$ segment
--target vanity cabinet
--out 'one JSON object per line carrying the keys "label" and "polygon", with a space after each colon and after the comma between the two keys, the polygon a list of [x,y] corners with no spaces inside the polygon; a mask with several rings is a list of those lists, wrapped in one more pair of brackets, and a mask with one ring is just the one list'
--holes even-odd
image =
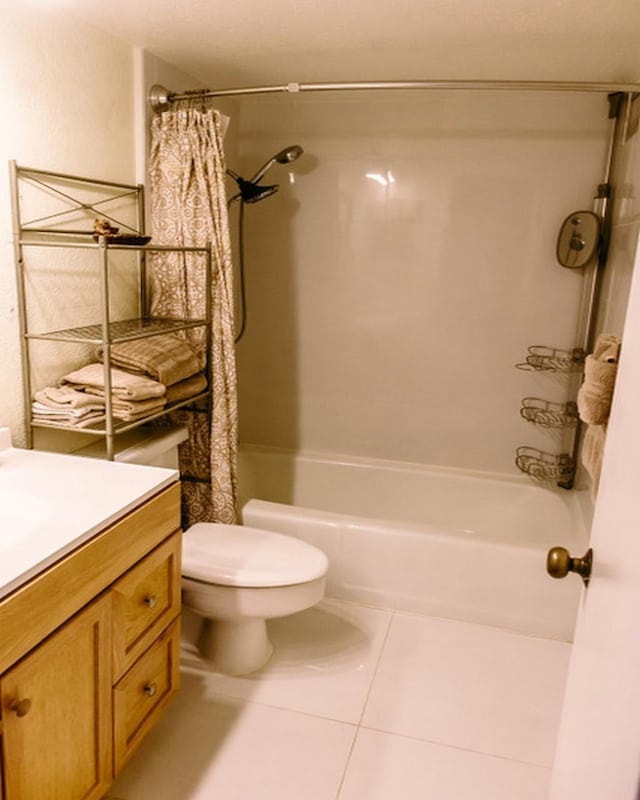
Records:
{"label": "vanity cabinet", "polygon": [[8,596],[0,601],[0,738],[2,753],[0,768],[0,800],[94,800],[103,797],[118,772],[146,735],[179,687],[180,549],[179,511],[180,499],[179,484],[173,484]]}
{"label": "vanity cabinet", "polygon": [[111,623],[109,599],[106,595],[77,615],[0,678],[0,691],[3,713],[3,756],[6,767],[5,784],[6,800],[26,800],[30,798],[87,798],[101,798],[111,782],[110,738],[111,724],[111,697],[109,668]]}

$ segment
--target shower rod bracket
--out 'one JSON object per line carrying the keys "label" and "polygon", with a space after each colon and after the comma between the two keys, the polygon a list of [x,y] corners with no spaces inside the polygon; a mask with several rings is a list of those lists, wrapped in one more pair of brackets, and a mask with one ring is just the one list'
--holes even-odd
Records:
{"label": "shower rod bracket", "polygon": [[171,92],[163,86],[155,83],[151,88],[149,94],[149,102],[153,110],[157,112],[163,111],[168,109],[173,101],[175,93]]}

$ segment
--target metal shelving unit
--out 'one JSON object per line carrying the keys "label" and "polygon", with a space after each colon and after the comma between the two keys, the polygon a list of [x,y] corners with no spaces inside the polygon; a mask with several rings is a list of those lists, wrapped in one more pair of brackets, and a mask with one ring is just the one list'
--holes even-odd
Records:
{"label": "metal shelving unit", "polygon": [[[206,285],[211,285],[212,263],[211,247],[186,247],[146,244],[121,244],[104,236],[94,237],[93,229],[88,229],[96,216],[105,217],[123,227],[134,237],[144,237],[144,187],[52,172],[20,166],[12,161],[10,165],[15,257],[23,380],[25,426],[28,448],[33,447],[33,428],[66,429],[64,425],[32,419],[32,342],[37,340],[100,346],[103,353],[105,408],[105,419],[85,427],[68,426],[69,431],[104,438],[107,459],[114,458],[114,440],[117,435],[164,416],[179,408],[189,408],[206,403],[206,411],[210,412],[209,389],[188,398],[166,405],[161,409],[133,421],[122,421],[113,417],[110,347],[118,343],[194,329],[203,329],[206,353],[211,351],[211,303],[207,296],[204,317],[195,319],[151,316],[147,287],[147,254],[164,252],[184,254],[184,270],[204,262]],[[30,331],[28,309],[28,282],[38,279],[30,273],[28,251],[32,248],[56,248],[85,251],[87,260],[92,259],[100,282],[100,319],[93,324],[53,330]],[[116,251],[136,253],[138,276],[138,317],[114,321],[110,310],[111,286],[111,259]],[[26,220],[25,194],[42,194],[33,205],[38,215]],[[109,211],[114,206],[121,215],[121,205],[134,219],[129,222],[116,217]],[[210,361],[207,357],[207,384],[211,386]]]}

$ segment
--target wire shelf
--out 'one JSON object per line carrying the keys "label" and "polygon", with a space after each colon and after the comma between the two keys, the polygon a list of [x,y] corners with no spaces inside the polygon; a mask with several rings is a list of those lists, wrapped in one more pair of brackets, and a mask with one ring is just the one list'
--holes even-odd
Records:
{"label": "wire shelf", "polygon": [[528,347],[528,354],[525,361],[514,365],[519,369],[529,371],[541,371],[570,373],[580,371],[586,355],[582,349],[576,348],[570,351],[539,345]]}
{"label": "wire shelf", "polygon": [[578,416],[578,410],[575,402],[558,403],[535,397],[527,397],[522,400],[520,415],[527,421],[546,428],[564,429],[573,427],[577,424]]}
{"label": "wire shelf", "polygon": [[[206,325],[206,320],[200,319],[193,319],[189,320],[181,319],[149,317],[112,322],[109,325],[109,336],[112,343],[147,337],[164,333],[170,333],[194,327],[200,327]],[[103,329],[101,325],[96,324],[38,334],[28,334],[26,338],[65,341],[80,341],[99,344],[103,342]]]}
{"label": "wire shelf", "polygon": [[567,454],[554,455],[528,446],[519,446],[516,451],[515,463],[520,470],[536,480],[545,481],[572,480],[575,472],[575,465],[571,456]]}

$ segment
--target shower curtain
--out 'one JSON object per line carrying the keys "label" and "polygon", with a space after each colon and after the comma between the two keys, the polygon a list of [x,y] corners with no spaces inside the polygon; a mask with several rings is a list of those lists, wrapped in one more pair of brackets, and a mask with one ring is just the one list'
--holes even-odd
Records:
{"label": "shower curtain", "polygon": [[[154,244],[201,246],[212,243],[212,286],[206,286],[204,257],[190,254],[155,253],[150,261],[149,276],[152,315],[204,318],[207,293],[211,292],[212,332],[210,353],[211,399],[210,424],[205,413],[176,411],[172,418],[189,428],[190,438],[180,449],[180,470],[187,478],[183,483],[183,526],[202,521],[234,523],[236,514],[237,472],[237,407],[231,253],[224,182],[225,168],[222,146],[222,116],[212,108],[178,107],[155,116],[153,121],[150,164],[151,224]],[[202,328],[186,332],[189,340],[199,348],[206,348],[206,337]]]}

